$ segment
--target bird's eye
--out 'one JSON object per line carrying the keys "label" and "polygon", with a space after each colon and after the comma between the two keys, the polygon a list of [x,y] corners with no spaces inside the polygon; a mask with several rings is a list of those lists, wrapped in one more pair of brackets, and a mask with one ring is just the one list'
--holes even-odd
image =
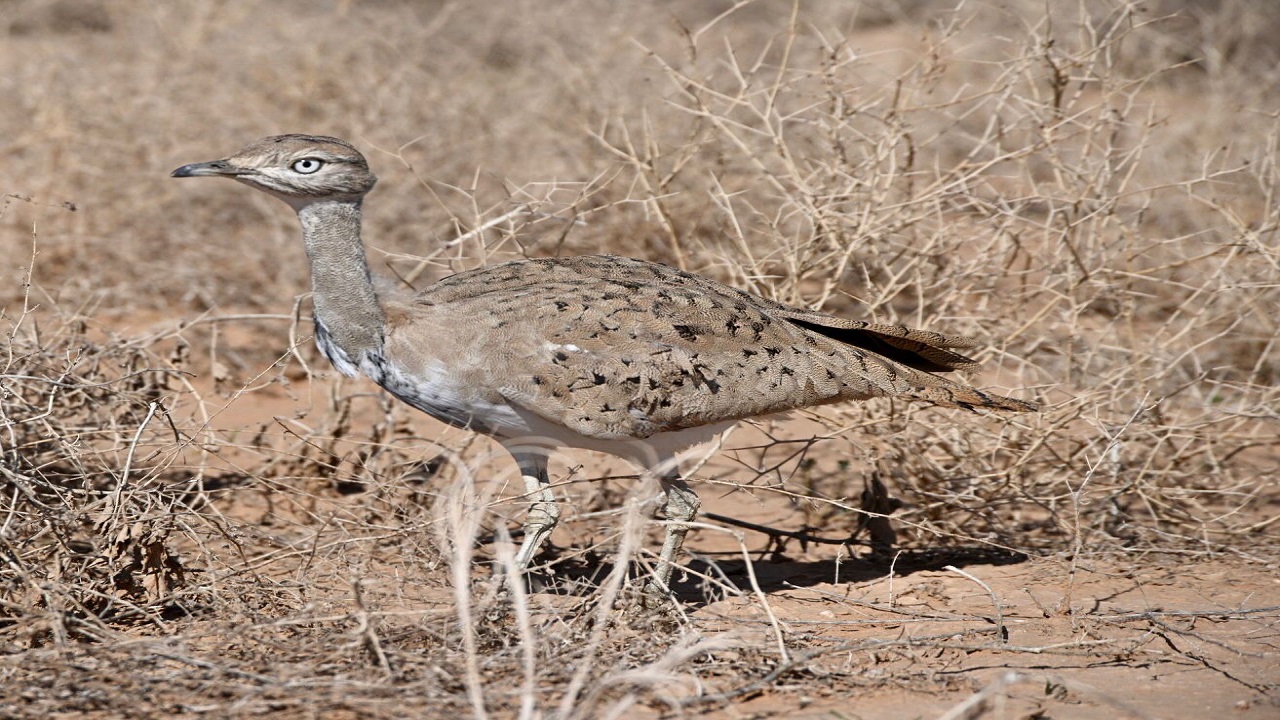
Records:
{"label": "bird's eye", "polygon": [[316,172],[323,166],[324,162],[317,158],[308,157],[294,161],[291,165],[292,170],[301,174],[312,174]]}

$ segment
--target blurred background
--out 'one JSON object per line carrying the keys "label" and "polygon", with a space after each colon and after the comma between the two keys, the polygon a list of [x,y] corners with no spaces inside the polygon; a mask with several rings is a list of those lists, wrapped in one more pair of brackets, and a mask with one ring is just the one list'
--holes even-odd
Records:
{"label": "blurred background", "polygon": [[[396,649],[468,674],[465,605],[445,569],[468,555],[440,505],[464,477],[510,479],[488,443],[393,405],[366,383],[337,379],[309,343],[306,266],[294,215],[273,199],[228,182],[171,180],[177,165],[225,157],[260,136],[294,132],[340,136],[362,149],[381,182],[365,204],[371,265],[419,288],[452,272],[513,258],[610,252],[676,265],[788,303],[974,337],[986,345],[975,385],[1044,404],[1042,414],[1001,420],[878,401],[764,420],[737,431],[701,473],[704,509],[779,528],[861,538],[861,490],[880,480],[901,506],[893,515],[904,548],[994,551],[1002,560],[1044,556],[1066,562],[1042,582],[1071,584],[1078,561],[1154,569],[1230,557],[1263,576],[1274,572],[1280,460],[1280,252],[1277,171],[1280,110],[1280,4],[1245,0],[902,2],[872,0],[565,2],[0,0],[0,319],[6,335],[1,395],[5,572],[0,640],[18,649],[85,635],[119,639],[123,621],[216,644],[243,642],[246,666],[278,657],[254,624],[350,610],[350,577],[397,578],[361,599],[379,612],[423,613]],[[569,575],[597,570],[619,542],[616,509],[635,493],[631,469],[573,455],[559,465],[571,521],[556,536]],[[754,534],[747,545],[780,564],[764,589],[780,593],[786,582],[826,583],[843,550]],[[596,616],[580,608],[537,617],[524,640],[562,632],[567,646],[539,645],[546,658],[584,645]],[[487,485],[479,534],[522,518],[518,483]],[[596,647],[589,687],[607,688],[633,666],[622,649]],[[740,557],[738,541],[707,531],[690,537],[703,559]],[[563,706],[587,718],[617,698],[577,685]],[[169,623],[207,610],[249,635]],[[734,593],[696,578],[683,591],[711,604]],[[538,700],[554,707],[569,678],[545,676]],[[485,662],[519,676],[522,656],[495,649]],[[674,648],[667,636],[643,634],[646,663]],[[474,712],[478,697],[446,684],[432,691]],[[510,627],[478,624],[482,648],[499,648]],[[726,660],[726,677],[752,677],[758,656]],[[479,695],[515,714],[521,701],[490,688]],[[301,633],[289,650],[310,658],[320,635]],[[329,661],[365,669],[361,646]],[[20,654],[33,680],[52,668]]]}

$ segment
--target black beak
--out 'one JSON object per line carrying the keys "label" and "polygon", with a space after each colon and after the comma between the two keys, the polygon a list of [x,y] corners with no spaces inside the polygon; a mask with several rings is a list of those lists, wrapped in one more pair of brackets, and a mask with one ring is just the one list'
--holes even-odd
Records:
{"label": "black beak", "polygon": [[175,169],[171,174],[172,177],[190,177],[219,176],[232,177],[249,174],[248,170],[234,166],[226,160],[213,161],[188,164]]}

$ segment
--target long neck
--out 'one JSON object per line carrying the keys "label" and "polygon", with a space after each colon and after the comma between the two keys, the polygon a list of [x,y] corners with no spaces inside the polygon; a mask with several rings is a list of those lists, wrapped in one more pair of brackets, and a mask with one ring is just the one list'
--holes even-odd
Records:
{"label": "long neck", "polygon": [[[298,208],[297,212],[302,228],[312,276],[313,296],[319,343],[334,364],[349,375],[367,357],[380,357],[383,348],[385,316],[376,296],[361,237],[361,206],[359,200],[315,202]],[[335,357],[325,342],[331,343],[346,357]]]}

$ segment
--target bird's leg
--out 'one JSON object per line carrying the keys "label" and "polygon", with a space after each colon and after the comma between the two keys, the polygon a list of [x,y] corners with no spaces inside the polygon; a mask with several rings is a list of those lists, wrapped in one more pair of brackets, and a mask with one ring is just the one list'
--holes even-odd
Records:
{"label": "bird's leg", "polygon": [[658,565],[646,589],[648,595],[665,595],[670,593],[670,581],[674,567],[675,558],[679,553],[689,529],[689,524],[695,519],[700,503],[698,496],[675,471],[660,477],[660,483],[666,494],[667,502],[664,510],[667,522],[666,536],[658,560]]}
{"label": "bird's leg", "polygon": [[513,452],[522,475],[527,494],[532,502],[528,511],[524,527],[524,537],[515,558],[515,565],[521,571],[526,570],[542,544],[559,522],[560,510],[551,489],[547,471],[547,456],[543,452]]}

